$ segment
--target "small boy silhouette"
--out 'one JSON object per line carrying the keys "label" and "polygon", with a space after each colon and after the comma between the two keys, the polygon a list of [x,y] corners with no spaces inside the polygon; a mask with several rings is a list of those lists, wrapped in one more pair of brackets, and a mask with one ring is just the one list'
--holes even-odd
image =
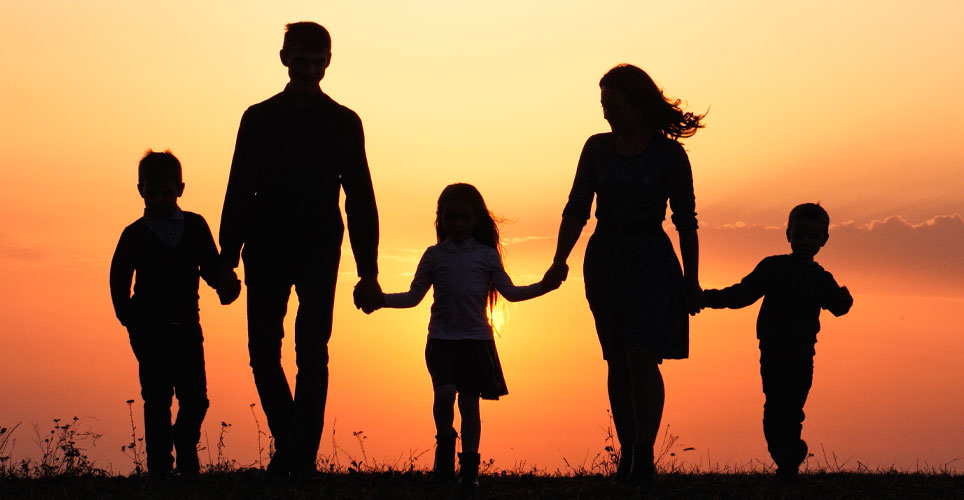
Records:
{"label": "small boy silhouette", "polygon": [[743,308],[764,297],[757,321],[757,336],[759,340],[762,384],[765,397],[763,425],[769,451],[777,467],[777,476],[789,479],[797,475],[799,466],[808,455],[807,444],[800,438],[804,416],[803,408],[812,384],[814,348],[818,331],[820,309],[827,309],[836,316],[846,315],[854,302],[846,287],[839,286],[831,274],[812,259],[828,239],[829,215],[819,204],[806,203],[797,206],[790,212],[786,234],[792,250],[791,254],[766,257],[739,283],[721,290],[704,290],[707,303],[710,308]]}
{"label": "small boy silhouette", "polygon": [[[125,228],[116,247],[110,267],[110,289],[116,316],[128,330],[132,348],[137,359],[144,409],[144,421],[148,471],[153,476],[168,476],[173,468],[172,445],[176,449],[178,474],[189,477],[198,476],[199,466],[196,448],[200,435],[200,428],[208,406],[201,327],[199,323],[198,290],[200,276],[212,287],[217,287],[219,278],[224,282],[218,291],[222,302],[230,302],[241,289],[236,276],[233,281],[220,275],[219,256],[209,226],[201,215],[180,210],[176,202],[184,190],[180,161],[172,154],[149,151],[140,161],[138,171],[138,190],[145,203],[144,216]],[[171,406],[174,393],[179,405],[176,422],[171,425]],[[134,277],[133,296],[130,290]]]}

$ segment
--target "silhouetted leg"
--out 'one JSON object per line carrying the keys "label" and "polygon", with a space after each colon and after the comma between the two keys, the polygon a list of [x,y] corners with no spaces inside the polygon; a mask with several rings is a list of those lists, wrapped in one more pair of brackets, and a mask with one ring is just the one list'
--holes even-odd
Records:
{"label": "silhouetted leg", "polygon": [[766,399],[764,407],[763,427],[771,456],[778,467],[778,473],[793,474],[806,456],[806,445],[801,439],[802,423],[805,417],[803,410],[812,382],[813,358],[810,352],[798,349],[767,348],[761,350],[761,376]]}
{"label": "silhouetted leg", "polygon": [[454,475],[455,447],[457,434],[453,427],[454,421],[454,407],[456,399],[457,387],[453,384],[445,384],[434,389],[433,408],[433,416],[436,428],[436,445],[435,458],[433,466],[433,473],[436,479],[451,479]]}
{"label": "silhouetted leg", "polygon": [[280,282],[248,284],[248,345],[250,361],[261,403],[267,419],[269,428],[274,439],[276,451],[268,470],[276,470],[279,474],[286,475],[294,441],[294,403],[288,382],[281,364],[281,350],[284,333],[283,322],[290,293],[290,286]]}
{"label": "silhouetted leg", "polygon": [[628,368],[631,380],[631,394],[636,435],[634,445],[634,459],[632,475],[643,481],[651,480],[655,470],[653,466],[653,448],[660,427],[665,398],[664,383],[659,369],[658,358],[652,351],[637,348],[627,351]]}
{"label": "silhouetted leg", "polygon": [[458,395],[458,403],[461,421],[462,449],[463,453],[478,454],[481,430],[480,405],[480,395],[477,393],[470,393],[460,392]]}
{"label": "silhouetted leg", "polygon": [[206,379],[203,346],[203,339],[200,325],[190,325],[180,329],[178,334],[184,337],[179,339],[180,348],[177,359],[178,363],[174,372],[174,386],[179,408],[173,430],[178,472],[185,476],[196,476],[200,469],[197,453],[197,447],[200,437],[201,426],[209,404],[206,392]]}
{"label": "silhouetted leg", "polygon": [[170,361],[167,359],[165,345],[158,341],[158,337],[166,337],[165,332],[152,329],[131,330],[131,344],[138,361],[138,371],[141,388],[141,394],[144,401],[144,431],[148,470],[153,475],[164,475],[169,473],[173,466],[172,443],[171,409],[173,390]]}
{"label": "silhouetted leg", "polygon": [[299,302],[295,326],[295,344],[297,372],[294,400],[295,404],[295,445],[296,455],[292,464],[292,472],[307,473],[315,471],[317,454],[323,429],[328,386],[328,342],[331,335],[333,310],[339,255],[335,254],[333,259],[320,263],[318,268],[296,282],[295,287]]}
{"label": "silhouetted leg", "polygon": [[636,436],[632,400],[630,390],[631,384],[626,357],[615,355],[607,359],[608,372],[607,383],[609,400],[617,439],[620,446],[620,460],[615,479],[620,482],[627,479],[631,469],[633,453],[633,446]]}

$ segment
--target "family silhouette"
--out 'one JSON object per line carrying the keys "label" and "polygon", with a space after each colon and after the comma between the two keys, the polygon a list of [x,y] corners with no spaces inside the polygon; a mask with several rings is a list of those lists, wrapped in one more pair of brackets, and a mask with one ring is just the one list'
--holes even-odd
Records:
{"label": "family silhouette", "polygon": [[[829,216],[819,204],[805,203],[791,210],[787,230],[791,254],[767,257],[738,284],[719,290],[702,290],[699,280],[699,249],[692,169],[681,141],[703,128],[705,116],[681,110],[681,100],[668,98],[644,70],[626,63],[614,67],[599,80],[601,108],[612,131],[589,136],[580,155],[550,265],[540,282],[518,287],[504,270],[498,224],[476,187],[462,183],[449,184],[439,195],[435,219],[436,241],[422,254],[408,292],[383,293],[377,280],[378,216],[360,117],[322,92],[320,84],[331,61],[331,35],[313,21],[287,24],[279,57],[290,78],[283,91],[247,109],[241,119],[222,210],[218,249],[203,217],[180,209],[177,202],[184,189],[180,163],[172,153],[148,152],[139,163],[137,188],[145,203],[144,215],[123,230],[110,266],[110,289],[116,316],[127,329],[139,368],[149,475],[198,476],[199,466],[196,449],[208,404],[198,303],[200,278],[216,289],[222,305],[234,302],[242,289],[235,269],[243,262],[250,367],[276,448],[266,469],[269,477],[298,479],[313,476],[324,422],[328,385],[328,348],[343,235],[346,225],[359,279],[353,290],[354,305],[368,315],[379,309],[415,307],[433,289],[425,357],[434,393],[432,413],[437,433],[433,475],[442,481],[456,478],[456,439],[460,438],[457,498],[477,498],[479,486],[480,399],[498,399],[508,393],[493,334],[490,315],[500,297],[510,301],[529,300],[559,288],[569,275],[568,259],[595,207],[596,226],[586,246],[583,269],[586,296],[608,371],[607,387],[620,453],[614,481],[633,486],[652,484],[656,472],[653,448],[662,417],[665,391],[660,365],[664,359],[686,359],[689,352],[689,317],[704,308],[740,308],[764,298],[757,324],[765,405],[762,425],[779,477],[793,478],[808,452],[802,437],[803,407],[812,384],[814,347],[821,308],[839,316],[849,311],[854,299],[813,258],[828,239]],[[293,391],[280,362],[284,323],[292,288],[298,297],[294,336],[297,372]],[[663,227],[668,205],[679,240],[679,259]],[[344,189],[347,224],[342,219],[338,198]],[[175,395],[180,409],[172,426],[171,404]],[[461,415],[461,430],[453,428],[455,406]]]}

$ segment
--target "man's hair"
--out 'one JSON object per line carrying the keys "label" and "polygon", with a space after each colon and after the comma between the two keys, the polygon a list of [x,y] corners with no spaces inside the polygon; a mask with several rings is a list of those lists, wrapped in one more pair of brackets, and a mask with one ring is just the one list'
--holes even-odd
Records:
{"label": "man's hair", "polygon": [[285,28],[285,32],[282,50],[285,51],[290,50],[297,46],[305,50],[323,52],[330,52],[331,48],[331,40],[329,32],[322,26],[313,22],[297,22],[287,24]]}
{"label": "man's hair", "polygon": [[824,208],[817,203],[806,203],[795,206],[791,211],[788,218],[788,227],[792,226],[794,222],[803,219],[807,219],[823,225],[825,232],[829,231],[829,224],[830,222],[829,215]]}
{"label": "man's hair", "polygon": [[182,182],[182,168],[178,159],[168,150],[161,152],[156,152],[152,150],[148,150],[140,161],[138,167],[138,182],[142,183],[146,180],[152,180],[152,181],[173,179],[176,182]]}

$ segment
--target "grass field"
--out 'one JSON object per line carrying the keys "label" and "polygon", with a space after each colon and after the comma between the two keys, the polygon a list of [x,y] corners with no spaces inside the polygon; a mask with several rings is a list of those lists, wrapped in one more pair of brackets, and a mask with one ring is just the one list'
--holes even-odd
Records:
{"label": "grass field", "polygon": [[[176,477],[155,480],[144,473],[143,439],[138,437],[132,414],[131,443],[124,448],[134,470],[126,476],[99,467],[85,455],[85,445],[98,437],[78,420],[55,421],[48,433],[35,432],[41,453],[38,459],[14,459],[9,452],[18,426],[0,429],[0,500],[81,499],[236,499],[240,500],[299,499],[451,499],[455,486],[454,482],[438,482],[413,460],[390,465],[372,463],[367,458],[339,461],[320,456],[319,469],[325,472],[297,482],[269,478],[259,464],[243,465],[226,457],[222,444],[227,423],[200,477],[192,480]],[[812,454],[797,481],[779,481],[765,463],[760,467],[703,469],[678,463],[672,450],[677,437],[666,432],[658,461],[659,474],[651,488],[637,489],[614,484],[610,478],[618,459],[610,437],[599,456],[589,467],[581,465],[552,473],[535,469],[496,470],[491,463],[483,464],[480,499],[611,499],[634,498],[702,499],[931,499],[964,498],[964,476],[948,466],[911,471],[873,470],[861,465],[854,471],[837,464],[836,457],[824,457],[822,466]]]}
{"label": "grass field", "polygon": [[[480,499],[611,499],[634,498],[702,499],[913,499],[964,498],[964,476],[944,474],[852,473],[826,473],[804,474],[795,483],[786,484],[767,474],[672,474],[659,475],[652,489],[638,490],[616,486],[605,476],[494,475],[481,477]],[[0,479],[0,498],[12,500],[69,499],[261,499],[450,499],[455,485],[451,483],[439,484],[424,472],[398,472],[320,474],[315,478],[296,484],[269,481],[260,470],[248,469],[222,473],[212,472],[191,481],[175,479],[153,481],[142,477],[96,476]]]}

